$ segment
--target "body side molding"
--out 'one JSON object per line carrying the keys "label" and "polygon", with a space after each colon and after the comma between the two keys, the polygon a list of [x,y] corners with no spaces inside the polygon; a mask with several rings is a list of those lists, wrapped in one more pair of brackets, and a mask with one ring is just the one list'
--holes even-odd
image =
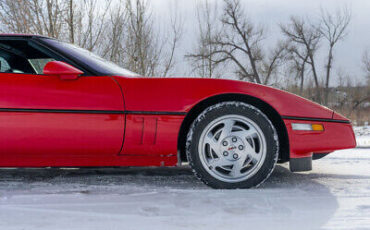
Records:
{"label": "body side molding", "polygon": [[345,123],[350,123],[350,121],[346,120],[327,119],[322,118],[318,118],[302,117],[285,116],[282,116],[282,119],[289,120],[295,120],[310,121],[327,122]]}
{"label": "body side molding", "polygon": [[73,113],[94,114],[128,114],[149,115],[179,115],[183,116],[187,114],[186,112],[181,112],[161,111],[129,111],[109,110],[71,110],[51,109],[29,109],[9,108],[0,108],[0,112],[22,112],[49,113]]}

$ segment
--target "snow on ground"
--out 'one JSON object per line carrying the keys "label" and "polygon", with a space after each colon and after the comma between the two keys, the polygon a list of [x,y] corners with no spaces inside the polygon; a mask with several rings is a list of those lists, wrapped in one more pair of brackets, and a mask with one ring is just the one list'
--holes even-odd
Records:
{"label": "snow on ground", "polygon": [[267,229],[370,229],[370,148],[361,148],[349,150],[338,151],[320,160],[313,162],[314,170],[306,173],[291,173],[286,164],[278,165],[271,177],[260,188],[247,190],[212,190],[194,178],[190,169],[186,167],[176,168],[138,168],[65,170],[49,169],[36,169],[0,170],[0,229],[12,230],[25,229],[29,230],[38,229],[88,230],[101,229],[107,230],[186,229]]}
{"label": "snow on ground", "polygon": [[370,136],[370,126],[356,126],[354,127],[353,127],[355,134],[357,137],[364,136]]}
{"label": "snow on ground", "polygon": [[164,168],[92,169],[68,170],[44,169],[0,170],[0,229],[121,229],[240,229],[253,228],[261,229],[370,229],[370,149],[354,149],[336,152],[320,160],[314,162],[314,171],[307,173],[290,173],[285,164],[277,166],[270,179],[259,188],[248,190],[212,190],[194,178],[190,170],[186,167],[168,169]]}
{"label": "snow on ground", "polygon": [[370,126],[362,126],[358,127],[354,127],[354,130],[356,135],[357,147],[359,147],[370,148]]}

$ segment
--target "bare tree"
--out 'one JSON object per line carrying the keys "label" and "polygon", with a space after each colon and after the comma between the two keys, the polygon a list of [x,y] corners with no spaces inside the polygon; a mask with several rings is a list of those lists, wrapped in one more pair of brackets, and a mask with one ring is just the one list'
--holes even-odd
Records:
{"label": "bare tree", "polygon": [[316,90],[315,100],[321,103],[321,89],[319,80],[319,76],[317,71],[315,55],[318,50],[319,46],[319,42],[321,41],[322,35],[320,31],[317,26],[307,23],[305,19],[296,17],[291,17],[289,24],[285,25],[280,25],[281,30],[283,34],[287,37],[289,43],[291,43],[294,47],[290,51],[299,59],[305,63],[309,63],[313,77]]}
{"label": "bare tree", "polygon": [[81,1],[71,0],[66,1],[60,0],[0,0],[0,22],[2,25],[3,31],[15,33],[26,33],[43,35],[71,42],[90,50],[98,49],[105,29],[106,16],[110,7],[112,0],[106,0],[103,4],[97,0],[85,0]]}
{"label": "bare tree", "polygon": [[27,15],[31,14],[28,4],[23,4],[24,1],[18,0],[1,0],[0,3],[0,10],[1,8],[0,18],[2,26],[1,27],[2,32],[5,32],[12,31],[16,33],[30,33],[34,26],[27,18]]}
{"label": "bare tree", "polygon": [[224,0],[223,14],[220,21],[222,25],[220,31],[209,40],[207,45],[212,45],[212,52],[202,54],[202,53],[194,54],[199,56],[204,55],[204,58],[210,60],[215,64],[226,63],[232,63],[236,67],[235,72],[239,79],[243,79],[262,84],[267,84],[271,78],[272,75],[275,74],[278,65],[283,56],[285,48],[280,45],[266,56],[262,43],[265,34],[263,29],[254,25],[247,17],[241,4],[240,0]]}
{"label": "bare tree", "polygon": [[[34,9],[33,9],[36,14],[37,17],[40,12],[40,16],[44,19],[42,21],[46,24],[44,27],[46,30],[48,36],[53,37],[59,37],[62,29],[63,23],[62,24],[63,18],[63,3],[58,0],[45,0],[45,2],[40,1],[36,0],[34,0]],[[46,9],[45,15],[39,10],[45,8],[46,4]],[[44,5],[41,3],[45,3],[45,5]]]}
{"label": "bare tree", "polygon": [[366,51],[363,56],[363,64],[366,76],[368,81],[368,86],[370,83],[370,54]]}
{"label": "bare tree", "polygon": [[[176,50],[179,44],[182,30],[182,25],[181,20],[175,17],[171,17],[171,33],[170,35],[163,33],[157,31],[153,23],[154,18],[147,1],[141,0],[127,0],[125,8],[127,19],[125,34],[126,32],[125,45],[124,43],[126,57],[124,65],[133,71],[145,76],[161,76],[165,77],[174,67],[174,59]],[[165,39],[161,35],[167,35]],[[167,38],[172,36],[171,41]]]}
{"label": "bare tree", "polygon": [[0,25],[3,32],[37,34],[44,35],[73,43],[103,56],[121,65],[146,76],[158,75],[167,76],[175,68],[176,52],[180,41],[183,24],[177,12],[169,17],[169,27],[167,31],[161,32],[159,27],[155,27],[154,17],[146,0],[108,0],[104,1],[96,0],[0,0]]}
{"label": "bare tree", "polygon": [[61,37],[64,22],[64,18],[65,1],[57,0],[0,0],[0,22],[2,25],[3,31],[7,32],[9,31],[15,33],[27,33],[44,35],[56,38]]}
{"label": "bare tree", "polygon": [[[366,108],[362,108],[367,104],[367,108],[368,106],[370,102],[370,96],[369,85],[365,86],[363,85],[357,84],[353,86],[347,84],[347,85],[344,89],[346,92],[346,97],[344,98],[344,102],[341,104],[345,105],[342,107],[345,108],[345,112],[346,116],[350,117],[353,113],[359,113]],[[351,78],[346,78],[349,79]],[[369,118],[368,116],[367,119]]]}
{"label": "bare tree", "polygon": [[221,75],[219,65],[220,63],[215,62],[216,57],[215,50],[216,46],[212,45],[211,42],[212,38],[218,33],[218,6],[216,1],[213,5],[207,0],[201,2],[197,4],[196,14],[198,23],[198,32],[199,32],[196,46],[193,51],[185,56],[192,64],[194,67],[193,71],[196,71],[199,76],[209,78],[216,77]]}
{"label": "bare tree", "polygon": [[[76,12],[73,17],[72,13],[73,20],[67,17],[65,21],[72,21],[73,25],[69,27],[74,29],[77,33],[72,40],[69,41],[90,51],[94,51],[101,52],[107,30],[106,25],[112,4],[112,0],[107,0],[103,2],[96,0],[85,0],[83,1],[77,1],[77,2],[74,8]],[[73,30],[71,28],[69,37],[72,38],[71,34]],[[76,3],[76,0],[71,1]]]}
{"label": "bare tree", "polygon": [[267,57],[268,58],[263,59],[262,62],[261,68],[260,70],[263,76],[263,81],[262,83],[266,85],[269,84],[270,80],[273,75],[277,74],[278,70],[278,68],[285,60],[286,56],[287,44],[283,42],[280,41],[274,49],[270,51]]}
{"label": "bare tree", "polygon": [[304,84],[306,72],[306,67],[308,59],[308,53],[303,50],[302,52],[297,46],[293,45],[287,45],[287,52],[288,50],[287,60],[291,62],[293,64],[290,66],[290,70],[294,73],[295,73],[296,77],[300,81],[299,88],[299,95],[303,95]]}
{"label": "bare tree", "polygon": [[106,39],[103,50],[101,52],[102,56],[109,60],[118,64],[124,66],[124,48],[125,32],[126,26],[125,28],[127,18],[125,10],[125,6],[123,0],[120,0],[117,6],[111,9],[109,13],[110,17],[107,23],[108,30],[106,34],[109,34]]}
{"label": "bare tree", "polygon": [[330,91],[330,101],[335,110],[343,114],[344,114],[358,124],[362,124],[367,121],[369,121],[370,101],[370,77],[369,73],[370,69],[370,60],[366,51],[363,56],[363,65],[365,73],[368,80],[366,84],[362,79],[358,79],[350,74],[346,73],[343,73],[343,71],[338,72],[339,78],[338,85],[335,89]]}
{"label": "bare tree", "polygon": [[324,104],[328,104],[329,86],[330,79],[331,75],[332,66],[334,58],[333,52],[335,47],[338,42],[344,39],[347,33],[347,28],[350,22],[351,18],[351,14],[346,7],[342,10],[338,10],[335,15],[323,9],[321,11],[321,20],[322,24],[319,30],[323,37],[328,43],[328,54],[326,68],[326,73],[324,93]]}
{"label": "bare tree", "polygon": [[75,16],[76,12],[75,11],[76,5],[74,1],[75,0],[69,0],[68,5],[67,15],[67,19],[66,19],[69,30],[69,39],[71,43],[73,43],[75,42],[74,37],[75,39]]}
{"label": "bare tree", "polygon": [[160,51],[157,46],[158,42],[157,38],[154,33],[153,28],[152,19],[152,15],[149,9],[147,2],[140,0],[130,0],[126,2],[125,8],[127,15],[127,26],[126,30],[127,38],[125,41],[125,55],[126,53],[125,65],[129,66],[130,70],[138,73],[144,76],[153,76],[159,63]]}
{"label": "bare tree", "polygon": [[365,72],[365,77],[366,75],[367,81],[365,87],[365,93],[363,96],[359,97],[355,104],[356,105],[358,106],[364,103],[366,103],[370,104],[370,56],[368,52],[366,51],[363,56],[363,64]]}
{"label": "bare tree", "polygon": [[171,71],[175,68],[176,62],[175,58],[176,52],[179,46],[183,32],[183,19],[178,11],[179,8],[175,1],[174,5],[170,5],[172,14],[171,14],[169,19],[170,23],[170,27],[167,33],[166,39],[162,39],[162,46],[164,46],[164,54],[161,59],[163,60],[162,65],[162,70],[163,69],[160,74],[163,77],[167,77]]}

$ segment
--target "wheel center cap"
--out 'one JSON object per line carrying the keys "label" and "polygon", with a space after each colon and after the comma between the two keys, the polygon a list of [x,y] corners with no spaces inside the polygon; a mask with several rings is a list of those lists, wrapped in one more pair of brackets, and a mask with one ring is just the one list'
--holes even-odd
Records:
{"label": "wheel center cap", "polygon": [[244,151],[245,147],[243,142],[241,138],[236,136],[228,136],[221,141],[221,145],[220,149],[224,158],[230,161],[234,161],[239,160],[241,155],[243,154],[242,151]]}
{"label": "wheel center cap", "polygon": [[234,150],[238,147],[234,146],[229,147],[227,150],[229,151]]}

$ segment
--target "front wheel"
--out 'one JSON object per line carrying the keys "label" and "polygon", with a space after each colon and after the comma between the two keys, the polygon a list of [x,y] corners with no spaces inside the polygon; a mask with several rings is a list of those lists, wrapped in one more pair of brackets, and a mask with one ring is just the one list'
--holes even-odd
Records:
{"label": "front wheel", "polygon": [[199,115],[192,125],[187,140],[187,155],[189,162],[196,176],[209,186],[222,189],[247,188],[257,186],[264,182],[272,172],[277,161],[278,157],[278,139],[275,128],[265,114],[255,107],[241,102],[223,102],[207,108],[203,113]]}

